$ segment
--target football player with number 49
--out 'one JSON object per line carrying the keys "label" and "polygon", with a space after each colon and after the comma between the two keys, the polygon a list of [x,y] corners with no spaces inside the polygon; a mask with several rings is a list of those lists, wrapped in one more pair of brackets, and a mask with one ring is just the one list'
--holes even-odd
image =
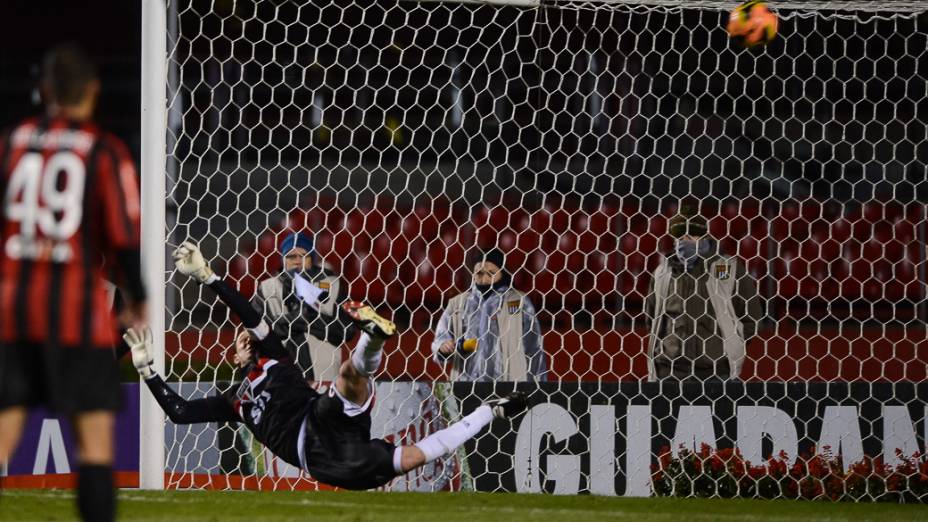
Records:
{"label": "football player with number 49", "polygon": [[228,394],[187,401],[175,393],[153,370],[149,331],[130,329],[124,337],[131,348],[133,362],[158,402],[173,422],[181,424],[223,421],[243,423],[261,443],[282,460],[307,472],[317,481],[348,489],[372,489],[386,484],[395,477],[453,452],[467,440],[475,436],[495,418],[511,418],[527,408],[525,394],[517,392],[482,405],[460,421],[423,439],[414,445],[396,446],[384,440],[370,438],[371,418],[375,388],[372,375],[380,365],[384,341],[396,334],[396,326],[363,303],[349,301],[342,307],[362,332],[349,360],[342,363],[335,383],[325,390],[314,389],[304,378],[301,370],[293,364],[281,341],[245,298],[214,274],[195,245],[186,241],[173,254],[178,271],[211,288],[240,319],[246,328],[236,339],[233,360],[242,373],[242,384],[233,387]]}
{"label": "football player with number 49", "polygon": [[8,463],[22,433],[28,409],[40,405],[72,419],[77,443],[77,505],[83,520],[107,521],[115,518],[115,499],[112,466],[114,455],[114,413],[121,405],[118,368],[111,352],[118,337],[118,323],[110,310],[105,278],[113,276],[129,299],[122,315],[126,325],[143,326],[146,320],[146,298],[140,270],[140,202],[134,164],[124,143],[92,122],[100,85],[95,65],[84,51],[74,44],[63,44],[49,50],[42,61],[40,87],[46,113],[26,120],[0,138],[0,195],[4,198],[0,218],[0,469]]}

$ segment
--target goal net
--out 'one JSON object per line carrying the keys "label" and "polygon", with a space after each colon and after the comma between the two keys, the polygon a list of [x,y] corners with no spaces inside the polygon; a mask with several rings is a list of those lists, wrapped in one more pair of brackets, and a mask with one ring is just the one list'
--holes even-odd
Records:
{"label": "goal net", "polygon": [[[197,240],[213,267],[248,296],[282,271],[281,241],[293,231],[312,239],[315,264],[335,275],[316,285],[326,292],[365,301],[398,323],[401,334],[387,345],[378,381],[372,436],[410,444],[467,413],[481,401],[516,388],[529,392],[537,403],[523,418],[489,429],[457,454],[395,481],[386,489],[520,491],[621,495],[678,494],[726,496],[723,475],[679,470],[734,449],[759,470],[748,478],[758,485],[785,461],[813,496],[834,496],[812,466],[793,468],[817,455],[839,459],[830,476],[887,477],[872,457],[890,466],[919,465],[928,434],[926,411],[926,231],[928,180],[928,15],[923,1],[775,2],[780,32],[769,46],[744,50],[724,30],[734,2],[504,0],[475,2],[323,0],[319,1],[171,0],[167,4],[167,148],[166,233],[169,244]],[[723,260],[704,267],[705,287],[742,281],[761,308],[723,306],[743,339],[744,360],[724,353],[729,375],[695,375],[695,362],[710,344],[728,342],[710,297],[693,322],[696,340],[681,340],[679,359],[690,360],[693,377],[655,378],[652,352],[669,354],[666,313],[692,314],[688,304],[674,313],[663,295],[664,314],[649,322],[648,297],[663,259],[677,257],[668,223],[682,210],[704,218]],[[165,428],[165,488],[316,489],[313,479],[276,459],[234,426],[168,424]],[[170,270],[165,274],[167,379],[186,397],[225,390],[234,375],[227,356],[238,322],[209,292]],[[453,296],[473,291],[473,251],[498,247],[519,297],[501,304],[489,322],[508,325],[497,346],[477,346],[502,359],[502,373],[463,374],[432,356],[436,329]],[[348,350],[293,333],[297,360],[318,378],[329,379]],[[534,343],[543,349],[543,380],[523,355]],[[755,486],[744,495],[798,496],[779,481],[775,493]],[[535,320],[541,335],[537,342],[515,317]]]}

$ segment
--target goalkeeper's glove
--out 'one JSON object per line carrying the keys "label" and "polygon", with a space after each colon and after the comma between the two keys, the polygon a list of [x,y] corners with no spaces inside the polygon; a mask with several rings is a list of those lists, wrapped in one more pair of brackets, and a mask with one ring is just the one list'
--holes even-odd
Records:
{"label": "goalkeeper's glove", "polygon": [[152,341],[152,333],[150,328],[146,328],[139,330],[130,327],[122,336],[124,340],[130,348],[133,364],[140,375],[146,379],[151,377],[156,374],[153,367],[154,361],[150,348]]}
{"label": "goalkeeper's glove", "polygon": [[175,266],[180,273],[192,277],[200,283],[207,283],[215,275],[204,259],[200,251],[196,245],[188,241],[186,241],[174,251],[173,256],[175,262]]}

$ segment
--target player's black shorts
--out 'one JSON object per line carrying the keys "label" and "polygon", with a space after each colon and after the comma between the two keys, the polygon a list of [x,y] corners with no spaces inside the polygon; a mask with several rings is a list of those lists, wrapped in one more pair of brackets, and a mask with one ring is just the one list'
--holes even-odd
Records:
{"label": "player's black shorts", "polygon": [[325,484],[351,490],[367,490],[383,486],[396,477],[392,462],[395,446],[381,439],[373,439],[366,442],[348,443],[341,443],[336,450],[331,451],[318,439],[312,442],[307,450],[307,463],[311,477]]}
{"label": "player's black shorts", "polygon": [[333,392],[321,396],[316,400],[310,417],[313,436],[308,438],[305,450],[307,468],[313,478],[326,484],[352,490],[366,490],[383,486],[397,476],[393,465],[394,445],[383,440],[370,438],[371,419],[369,406],[353,415],[346,414],[344,402]]}
{"label": "player's black shorts", "polygon": [[86,347],[51,347],[38,343],[18,343],[14,344],[0,344],[0,409],[16,406],[28,407],[44,406],[53,412],[66,415],[95,410],[119,410],[122,405],[122,396],[119,384],[119,371],[112,350]]}

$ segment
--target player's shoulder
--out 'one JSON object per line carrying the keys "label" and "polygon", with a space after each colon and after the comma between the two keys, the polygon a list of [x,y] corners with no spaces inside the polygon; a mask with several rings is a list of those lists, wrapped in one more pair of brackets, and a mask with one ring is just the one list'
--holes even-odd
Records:
{"label": "player's shoulder", "polygon": [[39,116],[31,116],[21,120],[14,125],[6,127],[6,130],[11,131],[22,129],[26,129],[30,130],[33,129],[38,128],[44,119]]}
{"label": "player's shoulder", "polygon": [[14,124],[3,126],[0,130],[0,137],[5,145],[7,141],[13,141],[13,146],[27,146],[29,138],[40,125],[41,118],[37,116],[33,116],[24,119]]}

